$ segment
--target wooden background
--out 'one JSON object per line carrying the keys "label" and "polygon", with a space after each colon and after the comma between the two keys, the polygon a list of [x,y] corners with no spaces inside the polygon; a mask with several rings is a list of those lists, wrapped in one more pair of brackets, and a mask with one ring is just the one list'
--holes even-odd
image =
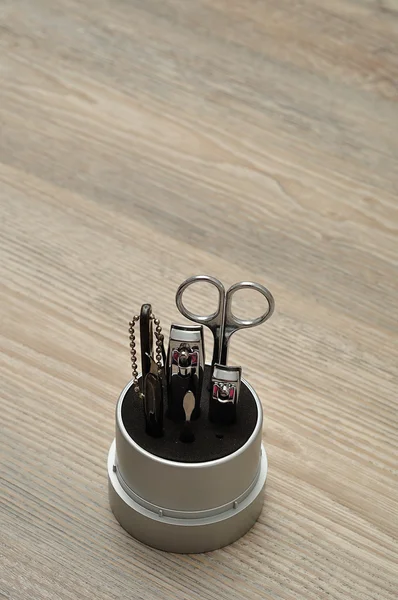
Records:
{"label": "wooden background", "polygon": [[[0,0],[1,388],[1,598],[12,600],[82,599],[231,600],[298,599],[391,600],[396,597],[398,579],[397,516],[398,202],[398,0],[389,0],[83,0]],[[151,301],[167,332],[171,322],[180,320],[173,298],[180,281],[196,273],[212,274],[228,285],[245,278],[265,283],[275,295],[277,311],[268,324],[236,335],[231,342],[231,362],[243,363],[244,373],[260,394],[265,412],[264,437],[270,464],[263,516],[249,534],[229,547],[206,555],[180,556],[154,551],[133,540],[118,526],[107,505],[106,455],[114,433],[114,406],[130,374],[126,323],[143,301]],[[240,308],[255,313],[252,301]]]}

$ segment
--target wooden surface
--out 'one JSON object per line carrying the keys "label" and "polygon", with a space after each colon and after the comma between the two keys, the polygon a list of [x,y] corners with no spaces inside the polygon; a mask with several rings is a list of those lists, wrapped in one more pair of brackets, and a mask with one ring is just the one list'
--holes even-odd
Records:
{"label": "wooden surface", "polygon": [[[236,600],[291,599],[393,600],[397,591],[397,493],[398,219],[398,2],[394,0],[272,0],[268,2],[229,0],[0,0],[1,388],[1,598],[13,600],[78,599]],[[186,276],[199,273],[216,275],[228,285],[245,278],[265,283],[275,295],[278,310],[266,325],[236,335],[231,344],[231,363],[242,363],[245,375],[261,396],[265,412],[264,435],[270,465],[265,504],[261,518],[249,534],[226,549],[199,556],[168,555],[146,548],[123,532],[107,506],[106,455],[114,433],[114,409],[118,394],[130,377],[126,322],[144,301],[151,301],[167,332],[171,321],[180,320],[174,304],[175,289]]]}

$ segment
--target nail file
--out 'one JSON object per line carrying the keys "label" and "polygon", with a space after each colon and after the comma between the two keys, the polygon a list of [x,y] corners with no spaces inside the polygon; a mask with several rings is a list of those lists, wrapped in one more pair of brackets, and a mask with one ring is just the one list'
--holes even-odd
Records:
{"label": "nail file", "polygon": [[183,406],[185,414],[185,422],[182,430],[180,436],[180,441],[187,443],[191,443],[195,440],[195,436],[192,429],[191,417],[195,406],[195,397],[192,391],[188,391],[185,395],[183,401]]}
{"label": "nail file", "polygon": [[153,358],[148,356],[150,364],[150,372],[146,375],[144,383],[144,408],[146,427],[146,433],[153,437],[161,437],[163,434],[163,393],[162,380],[159,374],[157,365]]}

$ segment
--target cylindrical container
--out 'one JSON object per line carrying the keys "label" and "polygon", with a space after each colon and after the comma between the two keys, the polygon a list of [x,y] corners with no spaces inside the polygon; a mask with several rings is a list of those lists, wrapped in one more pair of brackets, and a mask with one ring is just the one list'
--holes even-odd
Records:
{"label": "cylindrical container", "polygon": [[160,457],[142,448],[127,432],[123,419],[122,407],[126,394],[134,382],[130,381],[121,394],[116,409],[116,437],[110,448],[108,460],[109,497],[112,510],[122,527],[138,540],[162,550],[180,553],[195,553],[213,550],[231,543],[248,531],[258,518],[262,508],[267,469],[267,457],[261,442],[262,430],[262,406],[256,393],[246,381],[241,380],[255,403],[257,414],[253,430],[243,445],[227,456],[202,462],[181,462]]}

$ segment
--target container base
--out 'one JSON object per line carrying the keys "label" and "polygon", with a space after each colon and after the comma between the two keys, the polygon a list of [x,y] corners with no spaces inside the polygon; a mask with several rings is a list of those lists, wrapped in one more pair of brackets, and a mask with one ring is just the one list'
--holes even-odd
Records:
{"label": "container base", "polygon": [[108,482],[110,506],[116,518],[122,527],[136,539],[148,545],[161,550],[178,553],[200,553],[215,550],[234,542],[246,533],[255,523],[261,512],[264,496],[264,490],[267,474],[267,456],[263,445],[261,448],[261,455],[258,473],[255,480],[248,490],[233,502],[214,511],[178,512],[165,509],[147,503],[130,490],[121,477],[117,468],[115,440],[111,446],[108,457]]}

